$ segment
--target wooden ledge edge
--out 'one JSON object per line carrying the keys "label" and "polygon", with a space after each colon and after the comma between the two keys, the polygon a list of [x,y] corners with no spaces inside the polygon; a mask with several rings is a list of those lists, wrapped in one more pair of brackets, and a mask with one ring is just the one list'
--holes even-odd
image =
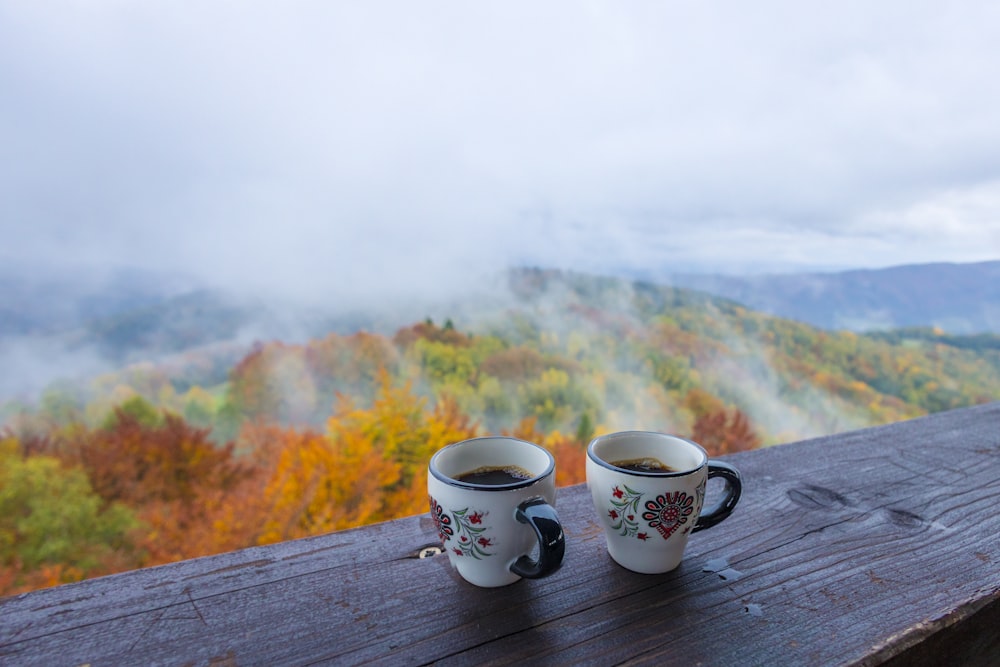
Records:
{"label": "wooden ledge edge", "polygon": [[1000,587],[983,596],[968,600],[938,618],[927,620],[892,636],[872,648],[862,660],[852,663],[852,667],[871,667],[877,665],[893,667],[938,667],[944,661],[969,667],[978,665],[993,666],[1000,649]]}

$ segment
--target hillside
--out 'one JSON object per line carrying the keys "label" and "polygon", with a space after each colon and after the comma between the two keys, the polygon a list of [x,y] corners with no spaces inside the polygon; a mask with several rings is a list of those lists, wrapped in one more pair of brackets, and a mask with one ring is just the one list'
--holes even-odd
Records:
{"label": "hillside", "polygon": [[[694,421],[689,394],[697,389],[746,415],[765,442],[777,442],[855,428],[1000,398],[999,336],[956,336],[926,328],[867,335],[818,329],[806,324],[753,311],[734,301],[691,290],[622,279],[526,268],[508,273],[507,297],[487,308],[456,305],[450,317],[380,331],[338,323],[321,334],[294,339],[237,337],[249,313],[209,294],[186,295],[169,300],[159,309],[147,308],[88,324],[90,340],[114,350],[155,350],[157,356],[99,376],[89,387],[51,389],[42,400],[98,415],[131,391],[180,414],[194,413],[223,440],[235,437],[242,422],[261,419],[285,425],[323,426],[339,396],[354,396],[364,405],[373,398],[377,369],[385,367],[395,378],[408,379],[432,402],[449,395],[466,414],[490,431],[513,429],[525,417],[536,418],[542,431],[576,432],[582,422],[609,428],[641,428],[690,431]],[[315,320],[311,330],[323,331],[323,321]]]}

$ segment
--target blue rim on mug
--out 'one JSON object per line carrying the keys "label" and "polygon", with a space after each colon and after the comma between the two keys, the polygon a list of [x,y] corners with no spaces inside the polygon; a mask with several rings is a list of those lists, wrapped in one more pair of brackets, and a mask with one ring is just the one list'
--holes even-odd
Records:
{"label": "blue rim on mug", "polygon": [[[441,482],[455,487],[480,491],[506,491],[528,487],[553,474],[555,469],[555,460],[550,452],[537,444],[509,436],[482,436],[465,440],[448,445],[437,451],[431,458],[429,468],[430,473]],[[485,485],[460,481],[447,475],[438,468],[438,460],[458,448],[463,448],[483,443],[489,440],[502,440],[519,443],[537,450],[547,458],[547,463],[545,468],[542,472],[527,479],[508,484],[496,485]]]}
{"label": "blue rim on mug", "polygon": [[[587,450],[588,457],[596,464],[607,469],[633,476],[659,478],[681,477],[695,473],[707,465],[709,461],[708,453],[702,446],[688,439],[677,436],[651,431],[623,431],[596,437],[589,444]],[[638,471],[615,466],[600,457],[595,451],[598,442],[612,442],[616,439],[630,439],[637,436],[646,436],[656,440],[675,440],[688,445],[700,453],[700,462],[693,467],[682,470],[656,471]]]}

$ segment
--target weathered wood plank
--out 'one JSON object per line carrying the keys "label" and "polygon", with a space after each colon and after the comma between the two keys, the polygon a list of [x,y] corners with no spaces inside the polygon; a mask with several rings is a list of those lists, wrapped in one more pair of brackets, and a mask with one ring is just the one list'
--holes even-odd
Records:
{"label": "weathered wood plank", "polygon": [[584,485],[559,490],[558,507],[568,537],[565,566],[551,577],[498,589],[477,589],[458,579],[443,557],[416,559],[418,549],[436,539],[426,516],[129,573],[0,600],[0,664],[35,665],[182,664],[426,664],[507,663],[528,658],[559,664],[883,664],[931,664],[933,656],[983,661],[997,654],[1000,598],[1000,403],[727,457],[744,472],[744,498],[732,517],[717,527],[693,536],[681,568],[665,575],[637,575],[610,561]]}

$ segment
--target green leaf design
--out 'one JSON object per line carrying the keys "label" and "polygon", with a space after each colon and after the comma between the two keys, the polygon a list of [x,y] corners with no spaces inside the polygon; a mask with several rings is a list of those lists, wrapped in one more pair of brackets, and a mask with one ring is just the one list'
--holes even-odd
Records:
{"label": "green leaf design", "polygon": [[619,531],[622,536],[636,536],[639,527],[636,518],[638,514],[638,505],[643,494],[634,490],[624,484],[620,486],[615,486],[612,491],[612,496],[610,500],[612,506],[608,511],[612,529]]}

